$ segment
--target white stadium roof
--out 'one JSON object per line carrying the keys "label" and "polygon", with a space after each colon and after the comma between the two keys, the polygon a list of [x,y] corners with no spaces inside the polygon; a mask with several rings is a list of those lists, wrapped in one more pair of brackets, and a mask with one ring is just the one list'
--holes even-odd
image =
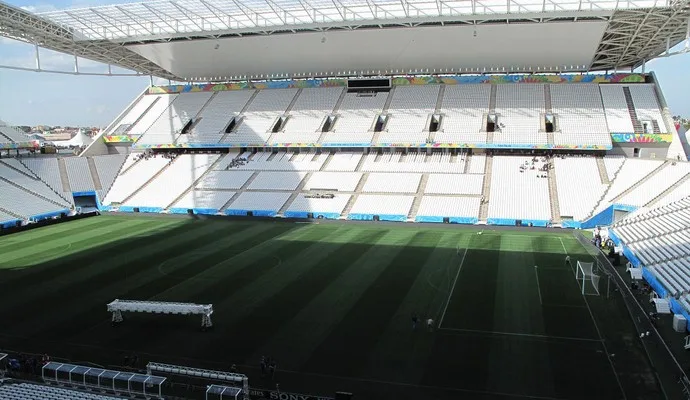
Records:
{"label": "white stadium roof", "polygon": [[376,23],[401,25],[435,21],[478,21],[499,18],[535,18],[537,14],[553,13],[553,17],[565,12],[596,13],[620,10],[671,6],[672,0],[613,1],[609,0],[433,0],[241,0],[159,0],[137,3],[56,11],[39,15],[61,24],[77,29],[85,39],[96,40],[102,39],[130,41],[138,39],[147,40],[158,37],[168,38],[186,34],[234,32],[288,31],[292,29],[318,29]]}
{"label": "white stadium roof", "polygon": [[229,78],[380,74],[427,72],[555,72],[615,69],[634,67],[661,54],[690,35],[690,0],[451,0],[156,0],[147,2],[63,10],[38,14],[33,14],[0,2],[0,35],[35,43],[44,47],[128,68],[142,73],[180,80],[220,80]]}

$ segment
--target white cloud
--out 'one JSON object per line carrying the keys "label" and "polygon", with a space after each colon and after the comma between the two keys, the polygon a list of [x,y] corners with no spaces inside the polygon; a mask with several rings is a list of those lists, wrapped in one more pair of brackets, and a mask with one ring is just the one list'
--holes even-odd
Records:
{"label": "white cloud", "polygon": [[46,12],[55,11],[58,9],[55,5],[44,3],[37,3],[39,4],[19,7],[22,9],[29,12],[34,13],[39,13]]}

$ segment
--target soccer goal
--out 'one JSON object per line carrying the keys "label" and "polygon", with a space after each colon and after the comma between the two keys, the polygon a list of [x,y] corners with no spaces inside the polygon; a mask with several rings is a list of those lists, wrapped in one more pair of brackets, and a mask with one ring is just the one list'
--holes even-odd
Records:
{"label": "soccer goal", "polygon": [[581,288],[582,295],[600,295],[599,286],[600,276],[594,273],[594,263],[588,263],[577,261],[576,276],[577,281]]}

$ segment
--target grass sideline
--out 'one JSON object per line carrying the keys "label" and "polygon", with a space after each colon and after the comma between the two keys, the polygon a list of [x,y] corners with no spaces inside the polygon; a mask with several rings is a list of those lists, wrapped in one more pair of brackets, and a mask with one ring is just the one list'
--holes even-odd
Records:
{"label": "grass sideline", "polygon": [[[570,268],[563,263],[565,255],[588,262],[591,258],[569,231],[537,230],[498,230],[442,225],[329,223],[301,224],[279,221],[238,221],[138,216],[101,216],[0,237],[0,349],[40,353],[105,365],[120,365],[125,355],[136,353],[140,359],[227,370],[233,363],[250,376],[250,385],[270,389],[275,383],[261,378],[257,370],[260,357],[267,354],[277,360],[281,390],[330,395],[336,390],[351,391],[359,398],[512,399],[604,399],[635,398],[629,394],[652,388],[640,383],[609,355],[618,349],[607,349],[605,337],[610,332],[605,321],[615,313],[602,298],[584,298]],[[113,328],[104,305],[115,298],[214,303],[214,330],[199,333],[197,318],[128,314],[123,325]],[[412,331],[412,314],[441,323],[430,333],[422,323]]]}

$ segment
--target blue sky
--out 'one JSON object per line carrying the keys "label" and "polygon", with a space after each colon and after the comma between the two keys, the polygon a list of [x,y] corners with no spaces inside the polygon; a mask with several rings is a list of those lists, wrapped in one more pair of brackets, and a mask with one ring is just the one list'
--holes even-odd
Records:
{"label": "blue sky", "polygon": [[[45,73],[0,69],[0,119],[14,125],[81,125],[106,126],[149,84],[149,77],[107,77]],[[677,56],[657,59],[648,64],[647,71],[655,71],[664,95],[673,113],[690,117],[690,53]],[[57,9],[131,2],[134,0],[58,0],[46,1],[24,0],[4,0],[11,4],[36,12],[49,11]],[[0,64],[33,68],[35,64],[33,46],[18,42],[0,38]],[[42,49],[40,53],[43,68],[64,71],[73,71],[73,57]],[[86,60],[79,60],[80,70],[86,72],[107,72],[107,66]]]}

